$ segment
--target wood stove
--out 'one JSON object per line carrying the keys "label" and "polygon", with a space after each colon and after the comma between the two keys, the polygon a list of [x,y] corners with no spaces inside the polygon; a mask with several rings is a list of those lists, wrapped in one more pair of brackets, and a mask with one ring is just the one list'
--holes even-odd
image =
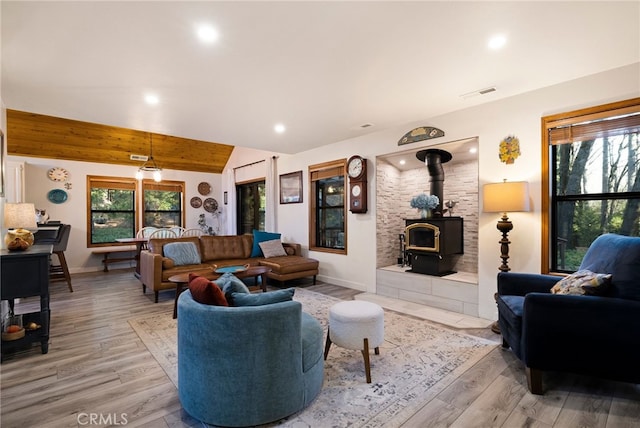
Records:
{"label": "wood stove", "polygon": [[443,217],[428,219],[407,219],[405,231],[406,250],[409,254],[410,263],[412,268],[410,272],[439,276],[455,273],[453,269],[459,255],[464,253],[463,248],[463,219],[459,217]]}

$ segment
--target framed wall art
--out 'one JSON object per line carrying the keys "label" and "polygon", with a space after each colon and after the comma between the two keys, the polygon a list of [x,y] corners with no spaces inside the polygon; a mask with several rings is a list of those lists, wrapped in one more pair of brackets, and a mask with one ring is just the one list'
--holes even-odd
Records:
{"label": "framed wall art", "polygon": [[302,193],[303,189],[302,178],[302,171],[294,172],[280,175],[280,204],[299,203],[303,203],[303,198]]}

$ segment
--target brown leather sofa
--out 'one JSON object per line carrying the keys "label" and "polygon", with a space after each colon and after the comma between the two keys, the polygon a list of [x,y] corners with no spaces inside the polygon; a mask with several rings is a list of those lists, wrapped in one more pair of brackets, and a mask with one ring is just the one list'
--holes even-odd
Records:
{"label": "brown leather sofa", "polygon": [[[253,242],[253,235],[247,235],[190,237],[176,238],[150,239],[148,243],[148,250],[143,250],[140,255],[140,270],[143,293],[149,288],[155,293],[155,302],[158,302],[158,292],[163,290],[176,288],[176,284],[169,281],[168,278],[177,274],[210,268],[214,264],[219,267],[249,264],[253,266],[263,265],[272,268],[267,278],[283,282],[289,280],[312,276],[315,285],[319,261],[301,256],[301,244],[287,243],[282,243],[288,255],[268,258],[260,257],[251,257]],[[194,242],[200,255],[201,264],[175,266],[171,259],[164,257],[163,246],[172,242]]]}

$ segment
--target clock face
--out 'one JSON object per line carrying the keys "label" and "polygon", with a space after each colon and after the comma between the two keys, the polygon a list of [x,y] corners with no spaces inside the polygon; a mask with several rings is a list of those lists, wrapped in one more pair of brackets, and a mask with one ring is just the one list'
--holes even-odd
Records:
{"label": "clock face", "polygon": [[358,197],[361,193],[361,189],[360,185],[356,185],[358,184],[354,185],[353,186],[351,190],[352,194],[354,197]]}
{"label": "clock face", "polygon": [[53,181],[57,181],[60,182],[65,181],[68,177],[68,172],[65,168],[55,167],[48,170],[48,178]]}
{"label": "clock face", "polygon": [[351,158],[348,164],[348,175],[353,178],[357,177],[361,175],[363,170],[363,165],[362,158],[358,157]]}

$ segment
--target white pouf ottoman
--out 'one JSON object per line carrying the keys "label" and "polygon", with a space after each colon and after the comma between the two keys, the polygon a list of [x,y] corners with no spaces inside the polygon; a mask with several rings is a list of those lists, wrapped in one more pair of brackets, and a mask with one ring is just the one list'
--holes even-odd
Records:
{"label": "white pouf ottoman", "polygon": [[324,357],[325,361],[332,343],[347,349],[361,350],[364,360],[367,383],[371,383],[369,348],[375,348],[375,355],[379,354],[379,346],[384,342],[384,313],[382,308],[378,305],[370,302],[356,300],[337,303],[330,308],[329,315],[329,325],[325,347]]}

